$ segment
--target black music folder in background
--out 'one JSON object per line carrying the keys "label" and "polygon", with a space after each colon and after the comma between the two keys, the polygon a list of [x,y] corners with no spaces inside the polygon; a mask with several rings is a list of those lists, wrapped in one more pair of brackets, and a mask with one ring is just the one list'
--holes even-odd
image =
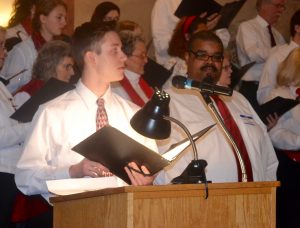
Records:
{"label": "black music folder in background", "polygon": [[40,90],[33,96],[28,100],[18,109],[9,117],[11,118],[24,123],[33,121],[32,120],[34,115],[38,109],[40,105],[55,98],[64,93],[74,88],[75,88],[75,86],[66,82],[59,80],[55,78],[50,78]]}
{"label": "black music folder in background", "polygon": [[217,29],[228,28],[232,21],[238,13],[246,1],[247,0],[241,0],[239,1],[235,1],[228,3],[225,4],[221,9],[219,13],[221,16],[220,20],[219,21],[214,29],[216,30]]}
{"label": "black music folder in background", "polygon": [[144,69],[144,73],[142,76],[145,81],[153,88],[157,87],[157,88],[161,89],[165,82],[169,79],[172,74],[173,68],[169,70],[167,69],[163,66],[159,64],[150,58],[148,58],[148,62],[145,64]]}
{"label": "black music folder in background", "polygon": [[185,16],[200,16],[202,13],[207,12],[207,16],[208,16],[214,13],[219,13],[222,7],[223,6],[213,0],[182,0],[175,12],[174,15],[178,17],[179,18],[181,18]]}
{"label": "black music folder in background", "polygon": [[265,124],[267,124],[267,122],[266,117],[271,114],[273,114],[276,112],[279,117],[300,103],[296,100],[285,98],[277,96],[273,99],[261,105],[258,113],[260,117]]}
{"label": "black music folder in background", "polygon": [[[129,184],[131,183],[129,178],[124,168],[128,163],[134,161],[140,166],[142,165],[146,166],[150,173],[152,175],[158,172],[171,163],[182,152],[190,145],[190,140],[185,139],[171,146],[169,150],[162,155],[159,154],[146,147],[118,130],[110,126],[105,126],[72,148],[72,150],[82,155],[88,159],[100,163],[106,167],[115,175],[119,177]],[[202,136],[211,129],[215,125],[211,125],[193,135],[192,136],[194,141],[198,140]]]}
{"label": "black music folder in background", "polygon": [[251,62],[241,67],[237,67],[236,65],[232,64],[231,82],[230,86],[233,90],[234,89],[236,85],[237,86],[241,79],[244,75],[256,62],[254,61],[255,62]]}

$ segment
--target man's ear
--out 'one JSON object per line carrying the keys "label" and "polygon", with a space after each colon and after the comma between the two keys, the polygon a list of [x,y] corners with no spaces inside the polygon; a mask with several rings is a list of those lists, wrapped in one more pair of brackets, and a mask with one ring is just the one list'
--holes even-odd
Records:
{"label": "man's ear", "polygon": [[95,53],[91,51],[87,51],[84,56],[84,59],[85,63],[86,63],[90,65],[95,65],[96,63],[96,57]]}

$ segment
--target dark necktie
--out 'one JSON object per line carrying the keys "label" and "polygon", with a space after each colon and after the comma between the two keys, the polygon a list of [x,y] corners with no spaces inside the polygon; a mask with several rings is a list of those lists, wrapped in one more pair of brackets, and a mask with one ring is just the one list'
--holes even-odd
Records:
{"label": "dark necktie", "polygon": [[276,46],[276,42],[272,31],[271,25],[268,25],[267,27],[270,35],[271,47],[272,47]]}
{"label": "dark necktie", "polygon": [[98,98],[97,103],[98,107],[96,117],[96,130],[98,130],[107,125],[108,123],[108,119],[104,104],[104,99],[102,98]]}
{"label": "dark necktie", "polygon": [[[242,157],[245,164],[246,172],[248,180],[249,181],[253,181],[253,177],[252,168],[249,156],[240,131],[236,123],[233,118],[224,102],[217,96],[212,96],[215,102],[222,117],[226,127],[229,132],[235,141],[240,151]],[[234,153],[237,164],[238,174],[238,178],[241,183],[242,180],[242,174],[239,162],[236,153]]]}

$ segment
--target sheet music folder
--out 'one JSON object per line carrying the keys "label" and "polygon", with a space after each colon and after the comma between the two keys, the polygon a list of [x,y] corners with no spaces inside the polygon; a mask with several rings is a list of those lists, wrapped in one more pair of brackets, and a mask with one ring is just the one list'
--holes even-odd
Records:
{"label": "sheet music folder", "polygon": [[173,69],[169,70],[167,69],[163,66],[157,63],[153,60],[150,58],[148,58],[148,62],[145,64],[144,69],[144,73],[142,76],[145,81],[153,88],[157,87],[158,88],[162,88],[162,87],[167,80],[168,80],[172,73]]}
{"label": "sheet music folder", "polygon": [[9,117],[11,118],[24,123],[29,122],[31,122],[35,113],[38,109],[39,105],[40,105],[55,98],[64,93],[74,88],[75,88],[75,86],[66,82],[59,80],[55,78],[50,78],[47,82],[37,93],[28,100],[18,109]]}
{"label": "sheet music folder", "polygon": [[284,113],[288,111],[300,103],[296,100],[285,98],[278,96],[273,99],[260,106],[259,116],[266,125],[267,121],[266,118],[269,114],[273,114],[276,112],[279,117],[283,115]]}
{"label": "sheet music folder", "polygon": [[[139,166],[144,165],[147,167],[151,174],[155,174],[170,164],[170,161],[159,154],[146,147],[118,130],[110,126],[105,126],[72,148],[73,151],[77,152],[90,160],[101,163],[111,171],[115,175],[119,177],[129,184],[131,183],[124,169],[128,162],[135,161]],[[197,139],[206,133],[213,125],[204,129],[197,135]],[[190,145],[187,142],[184,147],[177,152],[177,155]],[[173,157],[174,153],[170,150],[166,154]],[[187,140],[183,140],[182,143],[186,143]],[[192,136],[196,138],[196,135]],[[173,146],[171,150],[174,150]]]}
{"label": "sheet music folder", "polygon": [[239,1],[235,1],[228,3],[225,4],[221,9],[219,13],[221,16],[221,17],[216,26],[214,29],[216,30],[217,29],[228,28],[232,21],[238,13],[246,1],[247,0],[241,0]]}
{"label": "sheet music folder", "polygon": [[174,13],[174,15],[178,17],[179,18],[181,18],[185,16],[199,16],[203,13],[206,12],[208,16],[214,13],[218,13],[221,10],[222,6],[220,4],[213,0],[182,0],[178,7]]}
{"label": "sheet music folder", "polygon": [[237,86],[241,79],[245,74],[245,73],[257,62],[253,61],[239,68],[233,64],[230,66],[232,66],[231,81],[230,87],[232,88],[236,88],[234,87]]}

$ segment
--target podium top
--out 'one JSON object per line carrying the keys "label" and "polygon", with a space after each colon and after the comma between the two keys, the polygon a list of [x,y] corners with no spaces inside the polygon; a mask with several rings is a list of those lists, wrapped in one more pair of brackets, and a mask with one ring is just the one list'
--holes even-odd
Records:
{"label": "podium top", "polygon": [[[55,203],[86,198],[90,198],[103,196],[115,194],[129,194],[127,193],[137,194],[141,197],[147,198],[152,197],[161,197],[170,196],[175,197],[184,194],[188,196],[205,196],[205,184],[182,184],[180,185],[171,185],[149,186],[129,186],[114,188],[110,188],[99,190],[69,195],[61,196],[55,196],[50,198],[50,203]],[[208,184],[208,190],[210,195],[217,195],[240,194],[251,194],[271,191],[272,189],[280,186],[280,182],[276,181],[269,181],[267,182],[245,182],[223,183],[214,183]]]}

